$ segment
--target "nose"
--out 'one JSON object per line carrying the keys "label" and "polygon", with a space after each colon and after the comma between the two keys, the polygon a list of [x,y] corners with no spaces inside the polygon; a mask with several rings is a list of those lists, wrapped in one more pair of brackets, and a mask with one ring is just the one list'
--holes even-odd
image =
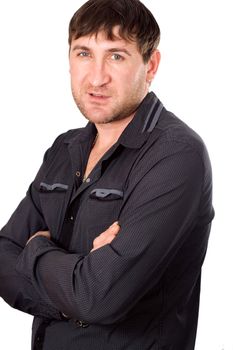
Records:
{"label": "nose", "polygon": [[89,80],[90,84],[94,87],[100,87],[105,85],[109,83],[111,79],[110,80],[110,75],[107,69],[105,62],[99,61],[100,62],[94,61],[91,67],[91,69],[89,75]]}

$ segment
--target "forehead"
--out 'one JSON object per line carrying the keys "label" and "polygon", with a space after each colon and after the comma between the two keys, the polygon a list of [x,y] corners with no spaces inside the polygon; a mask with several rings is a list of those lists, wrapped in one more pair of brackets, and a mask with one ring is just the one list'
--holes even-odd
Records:
{"label": "forehead", "polygon": [[71,47],[72,47],[77,44],[84,45],[89,47],[93,46],[94,48],[95,46],[100,48],[103,47],[109,48],[110,47],[118,47],[130,49],[132,51],[138,51],[136,40],[128,40],[120,36],[119,31],[119,27],[117,26],[115,27],[114,27],[112,32],[113,36],[112,40],[108,38],[107,32],[103,30],[101,30],[97,33],[84,36],[80,37],[77,39],[73,39],[71,42]]}

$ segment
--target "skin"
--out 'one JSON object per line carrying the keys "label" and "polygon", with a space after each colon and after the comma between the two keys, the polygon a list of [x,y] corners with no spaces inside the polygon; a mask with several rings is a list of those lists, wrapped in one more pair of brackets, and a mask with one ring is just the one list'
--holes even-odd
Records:
{"label": "skin", "polygon": [[[69,58],[72,94],[77,106],[86,119],[95,124],[98,133],[98,137],[92,151],[97,155],[103,153],[115,143],[125,128],[133,118],[137,108],[149,91],[149,87],[155,75],[159,65],[160,59],[160,54],[158,50],[154,51],[148,63],[144,63],[135,41],[126,41],[119,36],[119,27],[117,26],[113,29],[115,41],[108,40],[104,32],[100,31],[97,36],[84,36],[71,42]],[[112,242],[120,230],[120,225],[116,222],[105,231],[100,234],[93,242],[93,248],[91,252],[103,246]],[[49,231],[39,231],[30,238],[27,243],[32,239],[38,236],[43,236],[51,240],[51,236]]]}
{"label": "skin", "polygon": [[98,138],[95,149],[111,146],[115,142],[132,119],[138,106],[147,94],[158,67],[160,59],[160,54],[158,50],[155,50],[147,64],[144,63],[135,41],[126,41],[118,36],[119,28],[116,26],[113,31],[116,38],[114,41],[108,40],[104,32],[99,32],[97,36],[84,36],[71,42],[69,59],[70,63],[71,87],[73,96],[76,103],[81,112],[87,119],[95,124],[98,132]]}

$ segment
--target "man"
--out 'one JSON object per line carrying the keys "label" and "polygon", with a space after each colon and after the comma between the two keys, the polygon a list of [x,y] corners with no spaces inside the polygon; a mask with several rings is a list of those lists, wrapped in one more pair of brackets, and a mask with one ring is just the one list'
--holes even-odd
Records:
{"label": "man", "polygon": [[89,0],[74,14],[69,27],[69,54],[72,91],[75,102],[82,113],[89,121],[86,127],[70,131],[59,136],[45,154],[43,163],[27,194],[0,234],[0,294],[11,306],[35,316],[33,326],[32,349],[55,350],[63,349],[96,350],[112,349],[117,350],[194,350],[198,314],[201,268],[206,252],[211,222],[214,215],[211,200],[211,167],[205,146],[199,136],[165,108],[153,92],[148,91],[159,65],[160,54],[157,48],[160,36],[159,27],[149,10],[137,0]]}

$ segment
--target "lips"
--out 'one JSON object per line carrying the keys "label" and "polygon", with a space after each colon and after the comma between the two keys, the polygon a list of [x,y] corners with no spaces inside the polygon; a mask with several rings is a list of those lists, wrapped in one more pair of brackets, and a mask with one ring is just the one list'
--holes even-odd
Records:
{"label": "lips", "polygon": [[88,92],[89,100],[90,103],[96,104],[100,104],[107,103],[109,100],[111,96],[104,95],[101,93],[92,92]]}
{"label": "lips", "polygon": [[110,97],[99,93],[89,93],[90,96],[98,98],[107,98]]}

